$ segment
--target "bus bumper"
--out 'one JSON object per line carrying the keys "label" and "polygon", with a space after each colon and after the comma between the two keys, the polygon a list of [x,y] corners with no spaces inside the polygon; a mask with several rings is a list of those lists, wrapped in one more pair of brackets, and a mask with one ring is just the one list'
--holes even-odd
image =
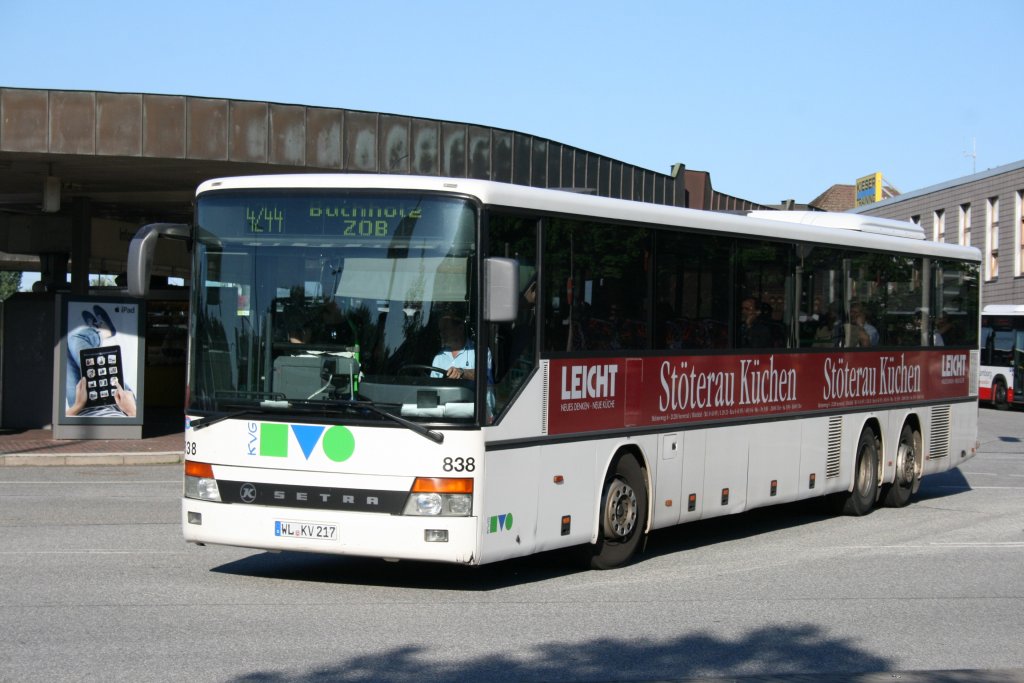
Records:
{"label": "bus bumper", "polygon": [[474,517],[427,517],[301,509],[284,507],[263,507],[233,503],[222,503],[183,498],[181,517],[184,539],[191,543],[226,545],[266,550],[307,552],[390,559],[432,561],[466,564],[479,564],[476,544],[478,519]]}

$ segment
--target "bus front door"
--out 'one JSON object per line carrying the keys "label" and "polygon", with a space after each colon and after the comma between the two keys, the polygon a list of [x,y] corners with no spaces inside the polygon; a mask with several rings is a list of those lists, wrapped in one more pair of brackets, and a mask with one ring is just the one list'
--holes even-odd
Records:
{"label": "bus front door", "polygon": [[1016,331],[1012,355],[1013,368],[1012,387],[1012,402],[1017,403],[1024,402],[1024,331]]}

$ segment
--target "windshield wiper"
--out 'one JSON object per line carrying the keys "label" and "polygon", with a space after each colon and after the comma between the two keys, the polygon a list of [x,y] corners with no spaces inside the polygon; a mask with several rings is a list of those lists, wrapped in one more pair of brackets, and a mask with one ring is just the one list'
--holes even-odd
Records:
{"label": "windshield wiper", "polygon": [[390,420],[438,444],[443,443],[445,434],[406,419],[387,411],[371,401],[365,400],[304,401],[299,400],[297,406],[294,402],[290,408],[307,408],[302,412],[322,412],[316,408],[343,407],[353,409],[366,409],[377,415]]}
{"label": "windshield wiper", "polygon": [[290,407],[288,403],[283,401],[264,401],[259,405],[227,412],[216,416],[217,417],[199,416],[203,419],[199,423],[191,422],[192,430],[199,430],[213,425],[225,420],[248,415],[265,415],[281,409]]}
{"label": "windshield wiper", "polygon": [[305,414],[321,414],[325,408],[334,408],[341,407],[353,409],[366,409],[381,417],[388,419],[438,444],[444,443],[444,434],[396,415],[387,411],[370,401],[343,400],[325,401],[298,400],[294,402],[282,400],[264,401],[258,406],[227,412],[215,417],[203,417],[200,423],[192,423],[192,430],[198,430],[211,426],[225,420],[248,415],[265,415],[284,410],[288,410]]}

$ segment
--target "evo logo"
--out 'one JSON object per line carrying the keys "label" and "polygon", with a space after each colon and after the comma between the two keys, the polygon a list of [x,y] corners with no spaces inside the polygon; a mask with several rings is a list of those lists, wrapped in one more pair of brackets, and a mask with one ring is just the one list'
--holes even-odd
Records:
{"label": "evo logo", "polygon": [[513,517],[512,513],[498,515],[489,517],[487,533],[497,533],[503,531],[511,531],[513,527]]}
{"label": "evo logo", "polygon": [[252,455],[287,458],[290,452],[290,435],[294,436],[295,441],[306,460],[310,458],[319,444],[325,456],[335,462],[344,462],[354,453],[355,439],[350,430],[343,426],[296,425],[250,422],[247,426],[248,437],[247,446],[247,454]]}

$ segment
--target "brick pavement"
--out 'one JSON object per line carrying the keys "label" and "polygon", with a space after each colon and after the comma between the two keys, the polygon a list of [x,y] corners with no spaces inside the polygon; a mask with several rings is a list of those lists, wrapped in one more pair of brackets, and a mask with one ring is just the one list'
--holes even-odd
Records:
{"label": "brick pavement", "polygon": [[0,429],[0,466],[105,465],[177,463],[182,461],[184,436],[182,428],[159,423],[154,426],[144,426],[142,439],[113,439],[55,440],[50,429],[34,429],[22,430]]}

